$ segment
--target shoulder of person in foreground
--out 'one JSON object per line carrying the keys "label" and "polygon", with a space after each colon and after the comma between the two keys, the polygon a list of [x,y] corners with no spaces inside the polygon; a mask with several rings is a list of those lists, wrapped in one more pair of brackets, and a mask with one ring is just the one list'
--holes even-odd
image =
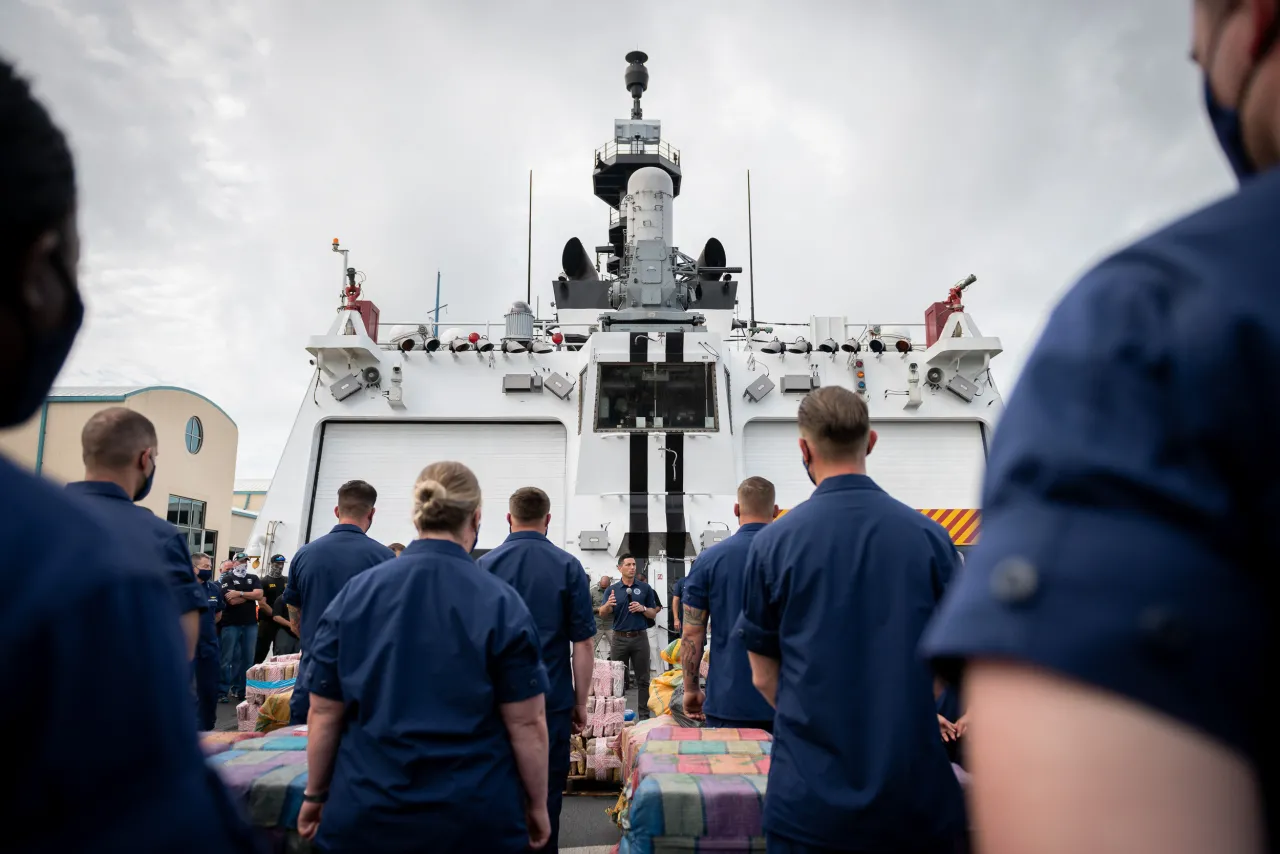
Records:
{"label": "shoulder of person in foreground", "polygon": [[925,637],[924,648],[953,679],[960,660],[1001,658],[1025,662],[1127,698],[1190,725],[1251,756],[1260,749],[1268,608],[1259,575],[1246,570],[1266,524],[1251,496],[1261,497],[1276,468],[1269,445],[1277,425],[1274,406],[1241,384],[1250,353],[1275,351],[1265,333],[1231,337],[1248,318],[1229,319],[1212,297],[1233,287],[1230,281],[1207,281],[1173,252],[1153,256],[1157,236],[1111,258],[1086,275],[1055,310],[1018,383],[992,444],[986,483],[982,536]]}
{"label": "shoulder of person in foreground", "polygon": [[[131,558],[135,547],[102,522],[81,503],[33,477],[0,504],[6,520],[0,543],[9,559],[5,564],[4,633],[9,648],[39,650],[38,655],[5,656],[0,668],[4,684],[20,685],[49,708],[75,710],[75,727],[56,726],[57,716],[42,715],[9,721],[39,744],[33,769],[9,769],[27,782],[7,804],[17,814],[48,815],[53,805],[75,811],[77,840],[97,850],[189,850],[192,827],[204,827],[210,810],[220,814],[211,835],[228,851],[252,850],[249,833],[199,751],[190,702],[190,671],[177,621],[169,617],[171,594],[165,579]],[[132,732],[130,738],[103,738],[103,732]]]}

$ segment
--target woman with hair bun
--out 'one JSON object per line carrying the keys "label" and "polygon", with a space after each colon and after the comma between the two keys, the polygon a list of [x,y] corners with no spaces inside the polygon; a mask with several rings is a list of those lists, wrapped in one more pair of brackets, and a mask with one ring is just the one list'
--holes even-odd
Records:
{"label": "woman with hair bun", "polygon": [[475,474],[459,462],[437,462],[424,469],[414,485],[413,520],[419,535],[400,556],[351,579],[326,610],[304,662],[311,699],[308,727],[308,780],[298,821],[298,832],[325,852],[517,852],[544,846],[548,839],[547,788],[548,748],[544,698],[548,683],[533,619],[516,591],[489,573],[479,571],[471,557],[481,521],[481,493]]}

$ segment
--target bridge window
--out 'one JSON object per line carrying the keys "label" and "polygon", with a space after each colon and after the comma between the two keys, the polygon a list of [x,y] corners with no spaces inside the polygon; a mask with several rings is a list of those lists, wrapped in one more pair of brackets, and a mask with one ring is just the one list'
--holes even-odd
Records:
{"label": "bridge window", "polygon": [[598,368],[598,388],[595,423],[595,431],[718,431],[714,362],[700,363],[599,363]]}

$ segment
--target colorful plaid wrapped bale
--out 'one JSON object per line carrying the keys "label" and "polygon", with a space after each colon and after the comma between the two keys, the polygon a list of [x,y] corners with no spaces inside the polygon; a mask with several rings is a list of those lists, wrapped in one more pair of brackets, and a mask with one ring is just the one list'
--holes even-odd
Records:
{"label": "colorful plaid wrapped bale", "polygon": [[630,828],[619,845],[619,854],[667,854],[671,852],[765,852],[765,842],[762,825],[763,805],[768,779],[762,775],[705,775],[660,773],[647,776],[636,790],[631,807]]}
{"label": "colorful plaid wrapped bale", "polygon": [[212,755],[232,749],[233,745],[246,740],[261,738],[263,734],[255,732],[236,732],[209,732],[200,734],[200,744],[206,755]]}
{"label": "colorful plaid wrapped bale", "polygon": [[[235,799],[241,803],[252,824],[257,827],[295,830],[307,777],[306,750],[233,750],[209,757],[208,762],[213,766]],[[273,740],[259,738],[254,745]]]}

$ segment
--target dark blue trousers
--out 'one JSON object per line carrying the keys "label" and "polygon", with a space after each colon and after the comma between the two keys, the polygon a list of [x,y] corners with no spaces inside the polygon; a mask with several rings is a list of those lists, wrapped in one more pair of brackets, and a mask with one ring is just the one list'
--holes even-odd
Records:
{"label": "dark blue trousers", "polygon": [[197,725],[199,731],[210,731],[215,728],[216,722],[220,674],[220,651],[216,646],[211,649],[199,649],[193,662],[196,689]]}
{"label": "dark blue trousers", "polygon": [[773,730],[773,721],[743,721],[720,718],[711,715],[707,715],[704,724],[705,727],[717,728],[760,729],[772,734]]}
{"label": "dark blue trousers", "polygon": [[551,835],[548,844],[541,850],[547,854],[555,854],[558,850],[558,837],[563,797],[571,764],[570,757],[570,739],[572,728],[572,709],[547,713],[549,757],[548,806],[551,829]]}

